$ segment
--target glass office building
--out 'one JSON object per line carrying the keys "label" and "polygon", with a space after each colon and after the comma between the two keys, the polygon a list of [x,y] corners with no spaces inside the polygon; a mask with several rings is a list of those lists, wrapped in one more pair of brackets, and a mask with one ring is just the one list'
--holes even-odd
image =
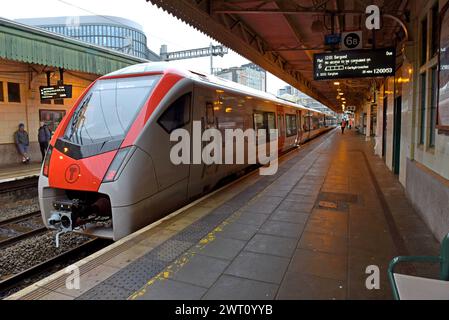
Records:
{"label": "glass office building", "polygon": [[141,26],[135,22],[127,19],[111,16],[71,16],[66,17],[37,18],[25,19],[17,19],[16,21],[24,24],[41,28],[51,32],[62,34],[62,35],[125,53],[138,57],[155,61],[160,60],[158,55],[148,49],[146,36],[143,32]]}
{"label": "glass office building", "polygon": [[266,91],[266,71],[255,64],[249,63],[250,64],[245,64],[239,67],[234,67],[226,69],[217,70],[214,72],[216,76],[235,82],[239,83],[252,88],[262,91]]}

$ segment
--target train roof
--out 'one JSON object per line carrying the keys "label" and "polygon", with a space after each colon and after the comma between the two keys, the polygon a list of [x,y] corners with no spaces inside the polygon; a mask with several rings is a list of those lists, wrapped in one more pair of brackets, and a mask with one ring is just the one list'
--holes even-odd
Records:
{"label": "train roof", "polygon": [[149,63],[142,63],[123,68],[103,76],[106,77],[114,76],[156,72],[165,73],[175,73],[180,74],[195,81],[229,89],[249,96],[265,100],[269,100],[275,103],[292,107],[297,108],[305,109],[309,111],[331,116],[331,114],[322,112],[314,109],[279,98],[272,94],[254,89],[229,80],[223,79],[216,76],[193,70],[176,67],[167,62],[151,62]]}

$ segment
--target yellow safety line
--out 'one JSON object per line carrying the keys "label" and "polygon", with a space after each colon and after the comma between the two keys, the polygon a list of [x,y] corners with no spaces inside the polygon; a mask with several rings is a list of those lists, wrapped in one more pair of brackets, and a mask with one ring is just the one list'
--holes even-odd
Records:
{"label": "yellow safety line", "polygon": [[180,257],[158,274],[152,278],[140,289],[129,296],[127,300],[133,300],[143,295],[147,292],[148,288],[158,281],[162,281],[166,280],[170,278],[186,264],[189,262],[192,257],[196,255],[199,251],[204,249],[209,243],[213,242],[216,238],[216,234],[222,231],[225,226],[231,223],[239,217],[240,217],[242,213],[241,208],[226,219],[216,227],[197,243],[194,248],[189,250],[183,254]]}
{"label": "yellow safety line", "polygon": [[[133,300],[144,295],[150,287],[158,281],[164,281],[171,278],[174,274],[180,270],[184,265],[188,263],[193,256],[201,250],[203,250],[206,246],[208,244],[212,242],[216,239],[216,234],[222,231],[225,226],[235,221],[243,213],[243,209],[249,204],[246,204],[237,211],[235,212],[216,227],[197,243],[193,249],[190,249],[186,252],[182,254],[179,258],[169,265],[158,274],[149,280],[147,282],[143,287],[135,292],[129,296],[127,300]],[[249,201],[251,202],[260,197],[262,192]],[[289,152],[278,158],[283,158],[287,156],[293,154]],[[325,140],[318,144],[317,148],[321,146],[327,140]],[[307,144],[311,142],[309,141]]]}

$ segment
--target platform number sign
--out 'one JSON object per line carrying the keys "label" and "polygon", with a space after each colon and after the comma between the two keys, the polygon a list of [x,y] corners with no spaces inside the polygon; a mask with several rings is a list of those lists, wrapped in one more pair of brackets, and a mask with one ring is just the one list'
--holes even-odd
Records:
{"label": "platform number sign", "polygon": [[352,32],[348,32],[342,33],[342,49],[344,50],[361,49],[362,47],[362,31],[356,31]]}

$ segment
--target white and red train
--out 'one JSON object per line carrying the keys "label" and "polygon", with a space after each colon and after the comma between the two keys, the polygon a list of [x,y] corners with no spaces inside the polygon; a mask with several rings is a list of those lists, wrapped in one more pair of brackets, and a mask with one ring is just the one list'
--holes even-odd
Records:
{"label": "white and red train", "polygon": [[48,227],[68,231],[78,229],[82,231],[117,240],[162,217],[212,189],[223,179],[249,166],[244,164],[228,165],[184,164],[174,165],[170,159],[170,149],[176,142],[170,141],[170,134],[174,129],[183,128],[190,132],[194,120],[201,121],[207,128],[226,129],[278,129],[278,147],[280,153],[292,148],[335,126],[337,121],[334,117],[276,98],[271,95],[211,76],[175,68],[165,63],[150,63],[131,66],[101,77],[87,88],[58,127],[52,139],[42,167],[39,183],[39,200],[43,221]]}

